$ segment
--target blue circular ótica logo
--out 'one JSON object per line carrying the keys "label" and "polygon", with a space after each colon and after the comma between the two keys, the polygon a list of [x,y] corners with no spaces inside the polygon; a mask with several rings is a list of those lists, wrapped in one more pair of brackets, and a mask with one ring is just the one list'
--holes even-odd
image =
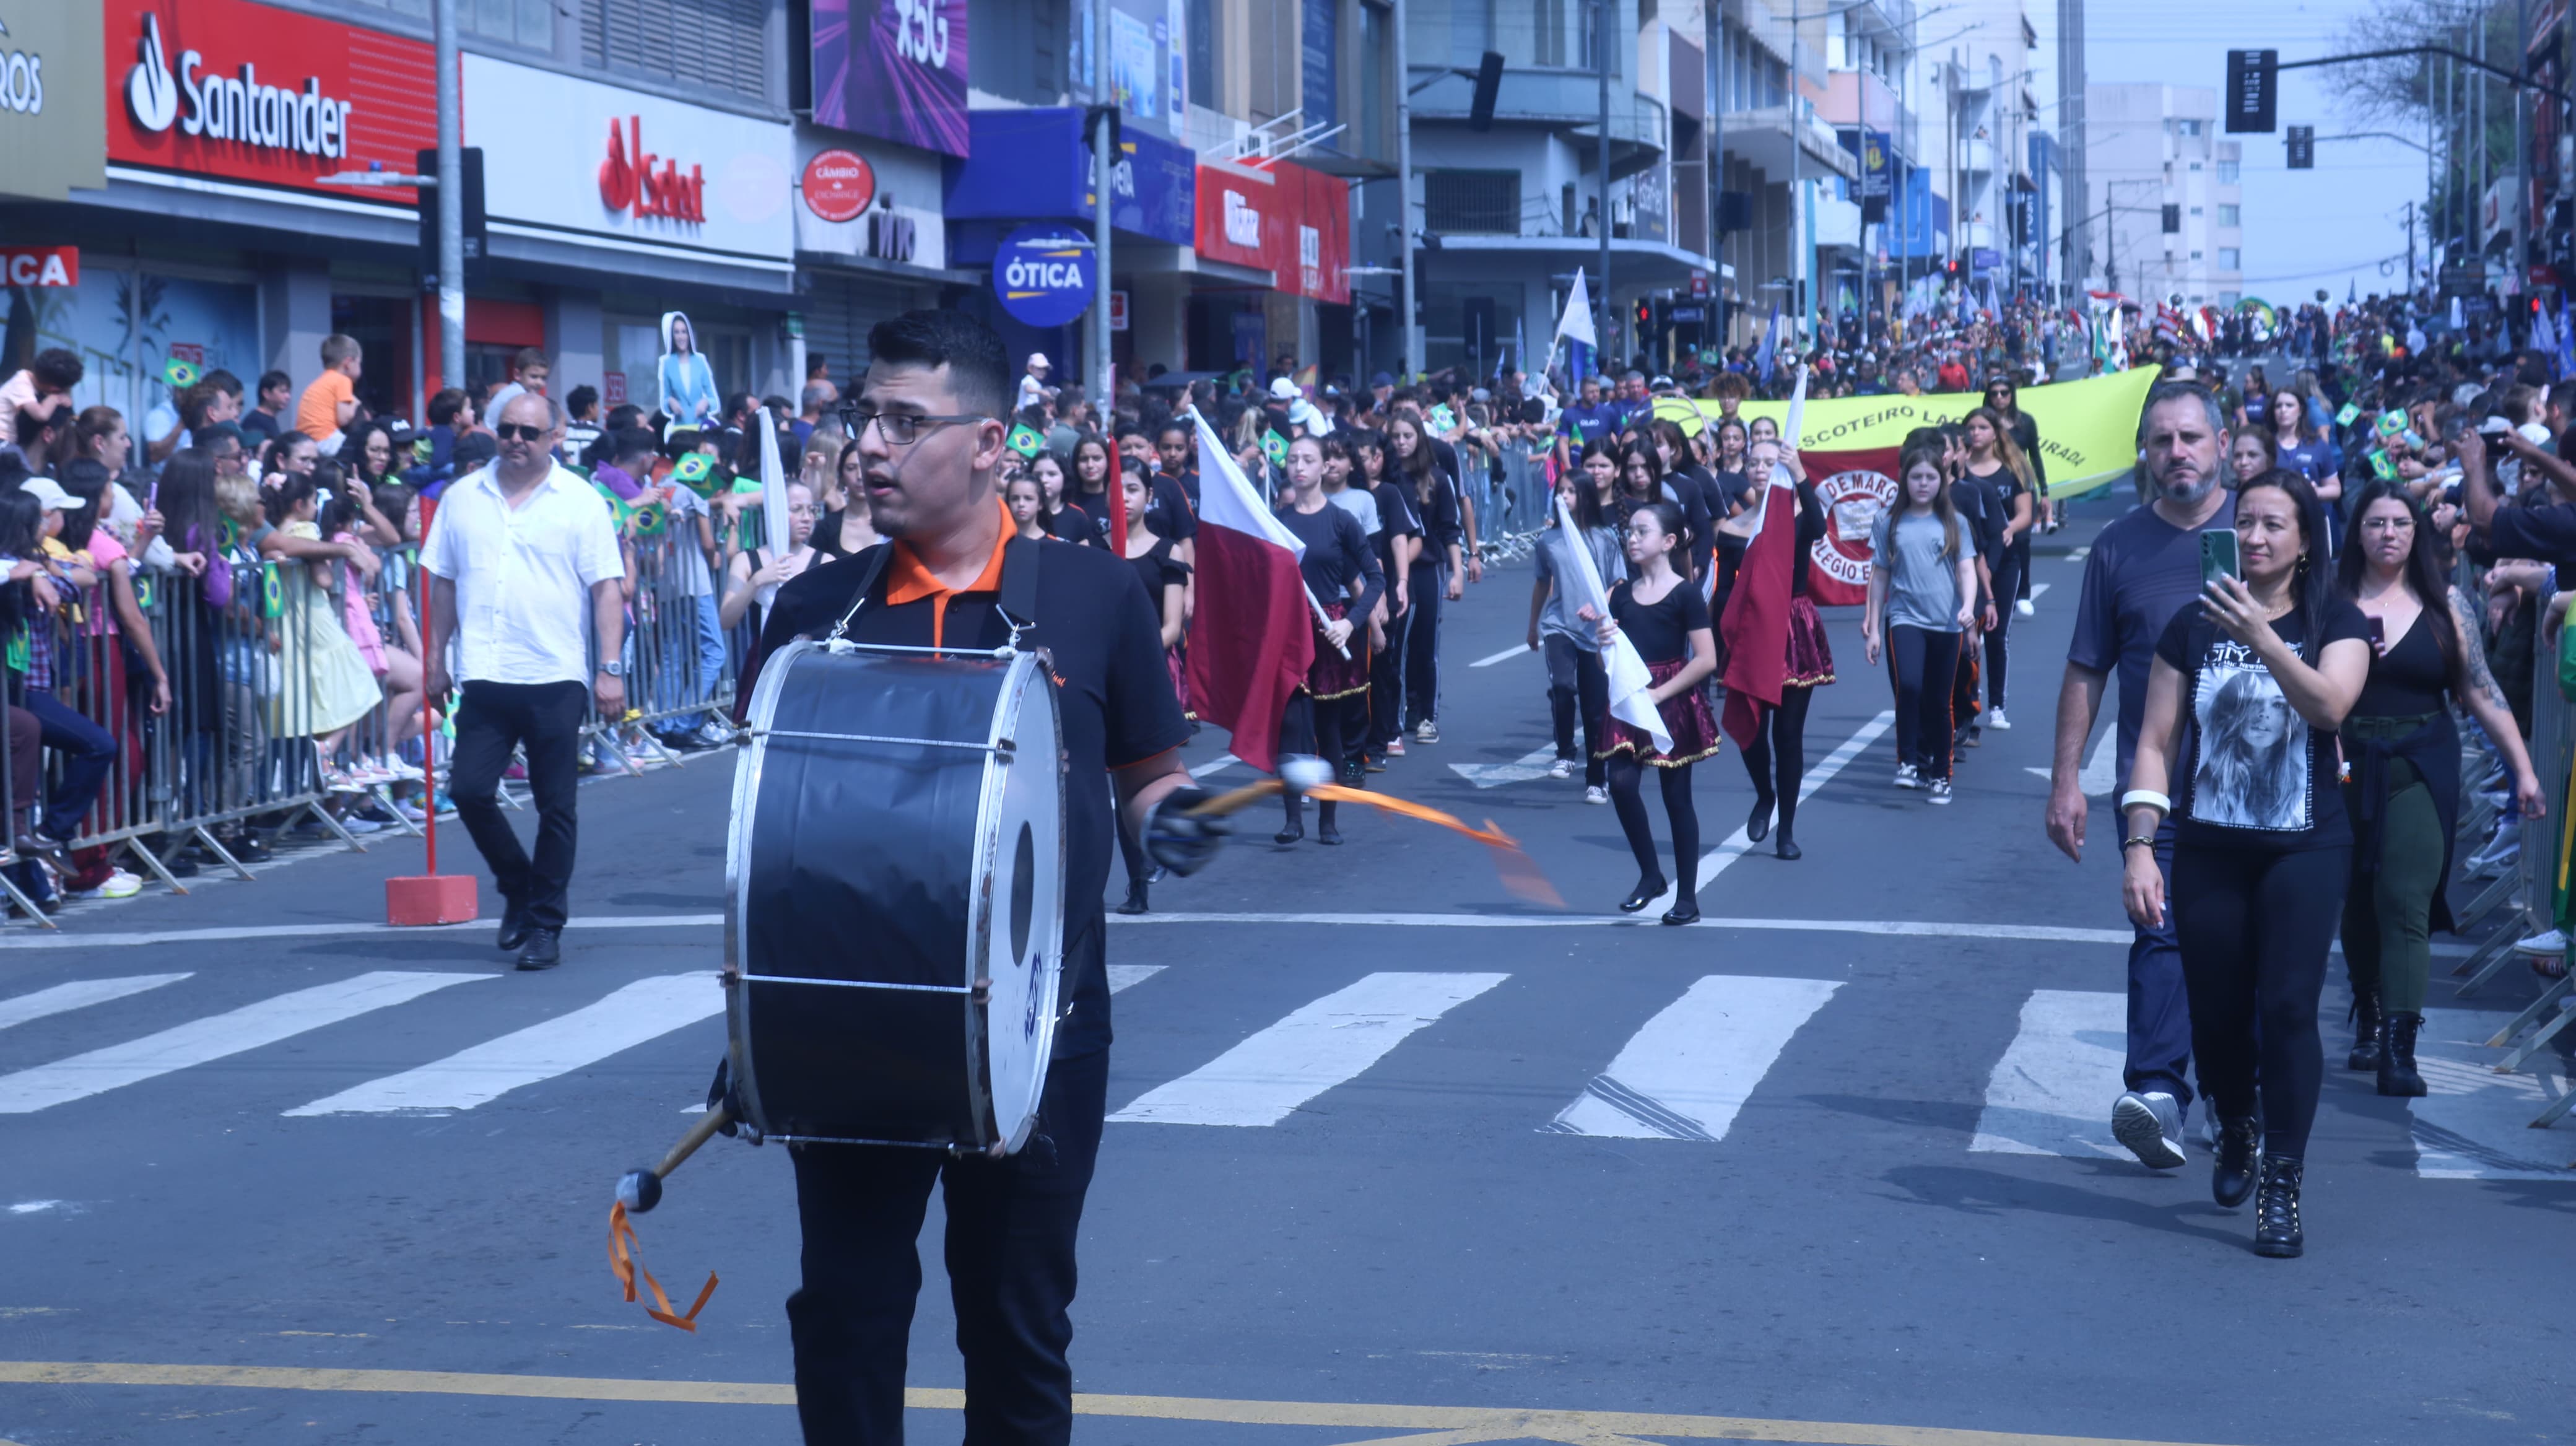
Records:
{"label": "blue circular \u00f3tica logo", "polygon": [[1096,252],[1091,238],[1068,224],[1043,223],[1020,227],[1001,244],[992,263],[993,287],[1005,310],[1022,323],[1034,327],[1055,327],[1079,319],[1094,300],[1097,283]]}

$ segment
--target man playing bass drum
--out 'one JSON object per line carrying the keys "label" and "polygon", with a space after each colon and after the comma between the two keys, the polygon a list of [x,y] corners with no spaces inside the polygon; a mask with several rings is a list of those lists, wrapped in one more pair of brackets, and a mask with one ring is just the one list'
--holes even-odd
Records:
{"label": "man playing bass drum", "polygon": [[[788,1299],[800,1420],[808,1443],[894,1443],[902,1441],[906,1350],[921,1274],[917,1244],[931,1185],[942,1185],[950,1244],[946,1255],[968,1386],[965,1439],[971,1443],[1065,1443],[1071,1436],[1070,1316],[1078,1223],[1103,1129],[1110,1032],[1104,898],[1114,827],[1138,828],[1161,861],[1188,873],[1214,853],[1222,826],[1182,814],[1203,800],[1177,755],[1189,734],[1173,693],[1154,614],[1133,569],[1112,553],[1045,541],[1019,552],[1036,564],[1035,641],[1051,653],[1065,754],[1065,902],[1061,1020],[1034,1134],[1019,1154],[998,1158],[876,1146],[791,1145],[803,1238],[802,1287]],[[760,642],[763,656],[847,621],[852,643],[991,650],[1011,641],[1002,577],[1013,524],[997,493],[1012,386],[1002,341],[982,323],[953,311],[915,311],[877,325],[869,341],[874,360],[850,416],[866,505],[885,543],[795,578],[780,589]]]}

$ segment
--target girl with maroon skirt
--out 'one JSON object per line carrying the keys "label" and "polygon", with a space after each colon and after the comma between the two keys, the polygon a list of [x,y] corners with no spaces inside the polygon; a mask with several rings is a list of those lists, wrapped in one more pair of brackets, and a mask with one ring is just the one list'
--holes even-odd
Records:
{"label": "girl with maroon skirt", "polygon": [[1758,528],[1765,508],[1763,492],[1775,466],[1787,468],[1794,483],[1795,512],[1790,605],[1781,701],[1776,708],[1761,704],[1753,742],[1741,751],[1756,797],[1745,827],[1750,841],[1758,842],[1771,835],[1775,808],[1777,815],[1776,857],[1794,861],[1803,855],[1792,834],[1804,773],[1804,727],[1814,688],[1836,681],[1830,646],[1810,592],[1813,549],[1827,534],[1824,508],[1794,448],[1785,446],[1769,418],[1757,418],[1752,425],[1749,458],[1756,484],[1752,503],[1743,514],[1728,520],[1719,530],[1749,539]]}
{"label": "girl with maroon skirt", "polygon": [[[1191,568],[1174,557],[1175,543],[1150,530],[1146,514],[1153,492],[1143,467],[1132,459],[1122,459],[1124,496],[1128,529],[1122,551],[1138,574],[1156,616],[1176,697],[1186,705],[1186,681],[1178,647],[1183,633],[1184,591]],[[1117,833],[1128,880],[1128,894],[1116,911],[1127,916],[1148,913],[1148,886],[1155,871],[1139,843],[1123,827]]]}
{"label": "girl with maroon skirt", "polygon": [[1683,514],[1675,504],[1658,501],[1636,508],[1627,521],[1624,538],[1631,576],[1608,587],[1609,618],[1600,625],[1603,643],[1623,632],[1647,664],[1653,686],[1650,695],[1671,738],[1671,748],[1658,750],[1647,731],[1614,717],[1596,734],[1608,740],[1599,755],[1606,760],[1609,794],[1640,870],[1640,883],[1620,907],[1623,912],[1638,913],[1669,887],[1657,866],[1650,821],[1640,793],[1644,769],[1656,769],[1672,833],[1678,886],[1674,906],[1661,917],[1668,926],[1697,921],[1696,876],[1700,839],[1691,786],[1692,764],[1718,752],[1718,730],[1699,683],[1715,670],[1716,646],[1705,601],[1675,567],[1676,549],[1684,539]]}
{"label": "girl with maroon skirt", "polygon": [[[1339,766],[1346,749],[1342,700],[1363,693],[1369,686],[1367,638],[1357,627],[1370,616],[1384,592],[1384,577],[1363,524],[1347,509],[1331,504],[1322,488],[1324,460],[1319,440],[1303,435],[1291,443],[1285,469],[1287,481],[1277,512],[1280,521],[1305,544],[1300,566],[1306,589],[1322,605],[1327,620],[1317,625],[1313,662],[1304,685],[1291,695],[1284,710],[1279,736],[1281,751],[1312,754]],[[1285,846],[1304,838],[1302,796],[1285,794],[1286,821],[1275,841]],[[1335,803],[1320,802],[1317,841],[1331,846],[1340,844]]]}

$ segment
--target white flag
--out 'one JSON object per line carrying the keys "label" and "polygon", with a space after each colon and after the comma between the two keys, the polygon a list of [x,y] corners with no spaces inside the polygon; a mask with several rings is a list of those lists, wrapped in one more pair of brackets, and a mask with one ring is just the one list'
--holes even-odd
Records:
{"label": "white flag", "polygon": [[[1646,731],[1659,751],[1670,752],[1674,742],[1650,696],[1653,683],[1647,665],[1624,632],[1615,632],[1603,651],[1611,716]],[[1558,526],[1572,565],[1557,579],[1572,613],[1588,608],[1599,618],[1609,617],[1606,590],[1595,566],[1589,544],[1575,524],[1564,500],[1557,501]]]}
{"label": "white flag", "polygon": [[[761,434],[760,463],[763,553],[773,560],[792,551],[786,479],[777,440],[777,428],[774,418],[764,409],[759,413]],[[772,605],[779,585],[773,584],[761,588],[757,600],[764,612]]]}
{"label": "white flag", "polygon": [[[1809,374],[1808,370],[1802,363],[1798,369],[1781,436],[1785,445],[1795,447],[1801,432]],[[1794,487],[1795,479],[1785,466],[1775,462],[1765,487]],[[1748,547],[1753,537],[1759,537],[1763,521],[1768,515],[1766,491],[1763,497],[1754,498],[1752,505],[1755,520],[1754,531],[1747,539]]]}
{"label": "white flag", "polygon": [[1586,282],[1582,271],[1579,267],[1555,333],[1557,339],[1568,339],[1598,349]]}
{"label": "white flag", "polygon": [[1229,448],[1201,413],[1193,406],[1188,411],[1197,428],[1203,480],[1199,520],[1272,543],[1302,560],[1305,544],[1277,518],[1243,474]]}

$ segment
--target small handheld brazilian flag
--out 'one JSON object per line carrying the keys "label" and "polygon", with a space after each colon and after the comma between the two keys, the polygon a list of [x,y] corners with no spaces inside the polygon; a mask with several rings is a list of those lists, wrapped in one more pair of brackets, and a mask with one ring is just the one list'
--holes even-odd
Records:
{"label": "small handheld brazilian flag", "polygon": [[660,536],[668,527],[669,515],[667,507],[658,500],[634,509],[633,515],[638,536]]}
{"label": "small handheld brazilian flag", "polygon": [[173,357],[166,362],[162,375],[163,380],[173,391],[182,391],[196,384],[202,375],[198,367],[183,359]]}
{"label": "small handheld brazilian flag", "polygon": [[284,610],[283,582],[279,564],[272,561],[262,565],[262,590],[261,605],[263,619],[274,620],[281,618]]}
{"label": "small handheld brazilian flag", "polygon": [[1026,459],[1033,459],[1044,449],[1045,443],[1042,434],[1022,423],[1013,425],[1006,438],[1006,446]]}
{"label": "small handheld brazilian flag", "polygon": [[684,485],[703,498],[713,498],[717,484],[713,462],[705,453],[692,452],[679,459],[669,475],[671,480]]}
{"label": "small handheld brazilian flag", "polygon": [[2402,434],[2407,428],[2407,415],[2402,409],[2391,409],[2380,416],[2377,421],[2377,429],[2382,436],[2392,437]]}
{"label": "small handheld brazilian flag", "polygon": [[2336,424],[2340,426],[2349,426],[2360,414],[2361,409],[2358,404],[2348,402],[2338,412],[2335,417]]}
{"label": "small handheld brazilian flag", "polygon": [[1284,465],[1289,452],[1289,442],[1275,430],[1266,430],[1261,442],[1262,453],[1274,465]]}
{"label": "small handheld brazilian flag", "polygon": [[2380,479],[2393,479],[2396,475],[2395,466],[2384,450],[2374,449],[2367,455],[2374,476]]}

